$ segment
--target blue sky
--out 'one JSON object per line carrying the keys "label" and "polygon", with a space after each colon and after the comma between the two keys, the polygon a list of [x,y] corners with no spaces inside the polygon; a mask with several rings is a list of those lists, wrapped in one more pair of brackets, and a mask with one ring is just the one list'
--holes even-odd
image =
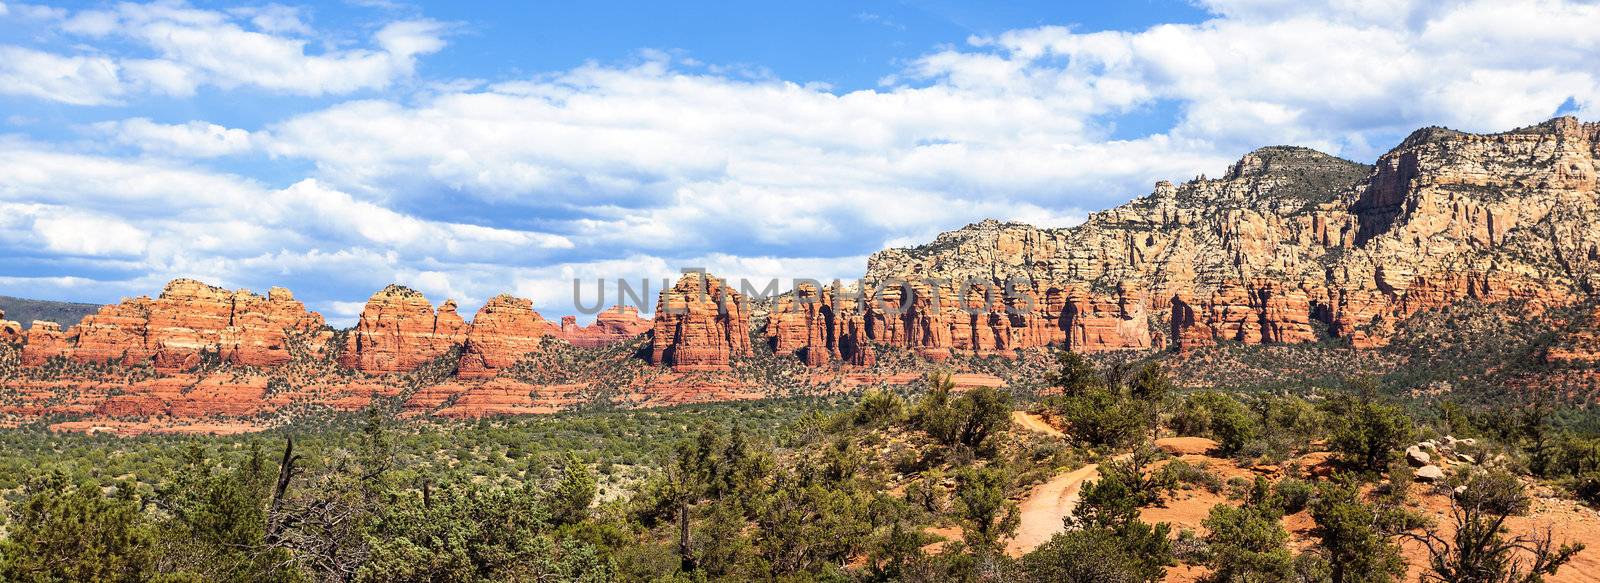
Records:
{"label": "blue sky", "polygon": [[369,293],[396,281],[472,309],[497,292],[531,297],[548,316],[571,313],[572,278],[667,278],[684,266],[703,266],[728,277],[854,277],[874,250],[927,241],[939,232],[990,217],[1063,227],[1146,192],[1155,180],[1214,174],[1255,146],[1296,143],[1368,162],[1417,126],[1442,125],[1477,131],[1504,130],[1564,114],[1594,117],[1600,7],[1558,0],[1417,2],[1230,0],[1152,2],[1020,2],[616,3],[199,3],[0,3],[0,294],[99,302],[157,292],[166,280],[183,275],[238,289],[284,285],[336,323],[349,324]]}

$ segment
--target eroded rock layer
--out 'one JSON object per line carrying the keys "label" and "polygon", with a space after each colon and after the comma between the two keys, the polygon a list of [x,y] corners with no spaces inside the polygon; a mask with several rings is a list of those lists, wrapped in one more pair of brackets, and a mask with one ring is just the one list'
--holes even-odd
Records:
{"label": "eroded rock layer", "polygon": [[715,370],[726,368],[732,358],[751,355],[750,316],[747,304],[741,295],[713,276],[693,273],[684,276],[671,288],[662,292],[657,304],[652,331],[650,359],[652,363],[670,365],[677,370]]}
{"label": "eroded rock layer", "polygon": [[458,371],[459,376],[471,378],[493,376],[497,371],[513,365],[527,353],[536,350],[545,336],[558,336],[563,331],[546,320],[533,310],[531,300],[501,294],[489,300],[475,315],[468,333]]}
{"label": "eroded rock layer", "polygon": [[35,322],[24,337],[23,362],[36,365],[58,355],[82,362],[112,362],[126,364],[152,363],[158,370],[173,371],[191,369],[209,357],[227,363],[250,366],[273,366],[290,360],[290,336],[319,334],[324,322],[319,314],[309,311],[286,290],[275,287],[264,297],[246,290],[230,291],[188,279],[172,280],[157,298],[140,297],[105,306],[65,332],[55,323]]}
{"label": "eroded rock layer", "polygon": [[563,316],[559,330],[559,336],[573,345],[588,348],[596,348],[633,338],[652,329],[652,320],[640,318],[636,306],[614,306],[598,313],[595,322],[588,326],[579,326],[575,316]]}
{"label": "eroded rock layer", "polygon": [[[987,220],[940,236],[929,245],[885,250],[870,257],[864,289],[801,289],[775,302],[765,337],[775,350],[814,364],[851,359],[876,342],[906,347],[937,359],[955,350],[983,354],[1056,344],[1082,352],[1170,347],[1186,349],[1222,342],[1301,343],[1332,337],[1362,348],[1385,345],[1399,323],[1412,314],[1466,300],[1527,300],[1532,307],[1566,304],[1593,293],[1600,268],[1600,199],[1595,191],[1600,125],[1561,117],[1537,126],[1491,135],[1473,135],[1440,128],[1420,129],[1370,167],[1298,147],[1266,147],[1242,157],[1222,178],[1158,184],[1150,195],[1090,216],[1083,225],[1057,230]],[[673,348],[669,338],[658,340],[657,353]]]}
{"label": "eroded rock layer", "polygon": [[400,285],[390,285],[376,293],[369,299],[347,341],[339,360],[341,365],[360,371],[372,373],[389,373],[410,371],[425,363],[444,356],[467,339],[468,325],[456,312],[456,304],[451,300],[446,300],[436,310],[422,293]]}
{"label": "eroded rock layer", "polygon": [[[1220,179],[1199,179],[1177,186],[1160,182],[1151,195],[1091,216],[1083,225],[1063,230],[987,221],[944,235],[928,246],[882,251],[869,260],[868,280],[935,278],[1030,282],[1034,289],[1075,289],[1066,317],[1053,321],[1068,332],[1067,346],[1083,350],[1160,345],[1163,334],[1180,348],[1221,342],[1311,342],[1326,334],[1362,347],[1383,345],[1407,315],[1463,300],[1500,301],[1525,298],[1536,305],[1565,303],[1593,292],[1600,253],[1600,206],[1595,187],[1596,158],[1600,158],[1600,125],[1562,118],[1536,126],[1495,135],[1475,135],[1434,128],[1418,131],[1370,167],[1300,148],[1268,147],[1245,156]],[[1073,314],[1116,314],[1119,318],[1074,320]],[[1129,295],[1129,284],[1143,290],[1141,300]],[[952,335],[951,348],[961,348],[958,335]],[[1053,305],[1040,313],[1050,322]]]}

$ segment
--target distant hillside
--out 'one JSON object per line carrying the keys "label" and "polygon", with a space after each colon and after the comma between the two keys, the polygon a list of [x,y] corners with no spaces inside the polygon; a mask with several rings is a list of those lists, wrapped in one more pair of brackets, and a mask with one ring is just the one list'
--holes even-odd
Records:
{"label": "distant hillside", "polygon": [[27,299],[0,295],[0,309],[4,314],[4,319],[20,322],[26,329],[35,320],[56,322],[66,328],[78,323],[84,316],[96,312],[100,306],[93,304]]}

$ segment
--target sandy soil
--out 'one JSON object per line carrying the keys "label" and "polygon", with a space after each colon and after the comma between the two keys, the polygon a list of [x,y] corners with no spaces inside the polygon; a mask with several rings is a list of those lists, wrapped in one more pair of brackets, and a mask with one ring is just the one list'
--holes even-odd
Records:
{"label": "sandy soil", "polygon": [[1091,464],[1058,476],[1034,488],[1020,504],[1021,523],[1016,535],[1006,546],[1007,554],[1014,557],[1021,556],[1047,541],[1056,533],[1064,530],[1064,518],[1070,515],[1078,502],[1083,484],[1098,477],[1098,464]]}
{"label": "sandy soil", "polygon": [[1065,437],[1065,434],[1037,415],[1021,411],[1013,411],[1012,415],[1012,419],[1015,424],[1027,430],[1058,438]]}
{"label": "sandy soil", "polygon": [[1156,439],[1154,443],[1155,447],[1173,455],[1183,456],[1188,455],[1205,455],[1219,446],[1216,441],[1201,437],[1168,437]]}

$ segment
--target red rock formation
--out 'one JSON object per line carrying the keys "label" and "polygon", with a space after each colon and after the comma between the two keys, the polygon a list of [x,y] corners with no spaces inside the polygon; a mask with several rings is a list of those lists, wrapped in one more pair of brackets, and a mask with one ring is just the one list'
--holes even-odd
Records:
{"label": "red rock formation", "polygon": [[403,286],[391,285],[376,293],[369,299],[338,360],[342,366],[365,372],[379,374],[409,371],[442,355],[466,340],[468,326],[456,312],[455,302],[447,299],[436,311],[421,293]]}
{"label": "red rock formation", "polygon": [[948,281],[923,281],[900,285],[896,282],[869,284],[867,294],[835,284],[818,292],[814,285],[802,284],[796,292],[780,298],[768,318],[766,336],[776,355],[795,355],[808,364],[817,365],[840,360],[859,365],[874,361],[873,343],[906,346],[939,361],[959,352],[982,355],[1014,355],[1016,350],[1065,345],[1082,352],[1160,347],[1159,338],[1150,331],[1146,294],[1135,285],[1121,286],[1114,295],[1096,296],[1076,287],[1035,290],[1029,284],[1008,290],[1001,284],[983,283],[963,285]]}
{"label": "red rock formation", "polygon": [[578,326],[575,316],[563,316],[558,336],[574,345],[589,348],[597,348],[633,338],[652,329],[652,320],[639,318],[637,308],[630,306],[614,306],[603,311],[596,315],[596,321],[586,328]]}
{"label": "red rock formation", "polygon": [[27,343],[39,345],[24,351],[27,358],[38,363],[60,353],[82,362],[115,362],[132,365],[149,360],[160,370],[168,372],[192,369],[209,353],[221,362],[253,366],[273,366],[289,361],[288,338],[291,334],[317,335],[324,324],[320,314],[309,312],[285,290],[275,287],[266,298],[244,290],[232,292],[186,278],[171,281],[158,298],[138,297],[101,308],[61,336],[58,325],[42,331],[37,338],[29,337]]}
{"label": "red rock formation", "polygon": [[687,274],[672,288],[661,293],[652,330],[651,363],[671,365],[675,370],[727,370],[731,358],[750,356],[749,313],[743,297],[723,282],[707,274]]}
{"label": "red rock formation", "polygon": [[499,295],[489,300],[474,316],[458,369],[458,375],[467,378],[484,378],[494,376],[497,371],[517,363],[526,353],[536,350],[545,336],[559,335],[561,331],[533,310],[531,300],[505,295]]}
{"label": "red rock formation", "polygon": [[[1595,188],[1600,162],[1600,125],[1562,118],[1536,126],[1493,135],[1475,135],[1435,128],[1419,130],[1370,168],[1302,148],[1267,147],[1245,156],[1221,179],[1199,179],[1177,186],[1162,181],[1151,195],[1093,215],[1082,225],[1065,230],[986,221],[943,235],[927,246],[882,251],[869,259],[868,281],[974,278],[995,283],[1021,278],[1044,292],[1042,313],[968,322],[949,312],[931,313],[918,304],[903,323],[883,318],[875,339],[936,354],[940,349],[986,351],[1061,342],[1076,350],[1157,348],[1168,342],[1187,348],[1221,341],[1291,343],[1316,341],[1316,321],[1332,335],[1360,348],[1383,346],[1408,316],[1464,300],[1492,302],[1517,299],[1544,306],[1573,302],[1600,288],[1600,199]],[[1135,301],[1125,293],[1094,292],[1127,282],[1148,292]]]}
{"label": "red rock formation", "polygon": [[246,366],[269,367],[283,364],[292,358],[289,347],[291,336],[300,336],[311,345],[321,346],[331,334],[323,330],[325,323],[320,314],[308,310],[286,288],[272,287],[265,298],[243,290],[232,293],[233,310],[229,326],[219,334],[220,356],[224,361]]}
{"label": "red rock formation", "polygon": [[104,306],[96,313],[87,316],[78,324],[69,329],[68,336],[74,344],[70,355],[73,359],[83,362],[113,362],[125,364],[137,364],[150,358],[151,352],[147,343],[147,331],[152,300],[142,296],[115,304]]}
{"label": "red rock formation", "polygon": [[67,357],[71,351],[71,346],[59,325],[54,322],[34,321],[27,330],[24,339],[24,345],[22,353],[22,362],[24,366],[37,367],[55,357]]}
{"label": "red rock formation", "polygon": [[1172,298],[1172,335],[1178,348],[1187,349],[1212,345],[1221,340],[1253,344],[1266,342],[1281,343],[1316,342],[1317,336],[1311,322],[1311,307],[1305,291],[1270,280],[1259,279],[1247,285],[1228,283],[1221,286],[1204,299],[1196,299],[1181,291]]}

